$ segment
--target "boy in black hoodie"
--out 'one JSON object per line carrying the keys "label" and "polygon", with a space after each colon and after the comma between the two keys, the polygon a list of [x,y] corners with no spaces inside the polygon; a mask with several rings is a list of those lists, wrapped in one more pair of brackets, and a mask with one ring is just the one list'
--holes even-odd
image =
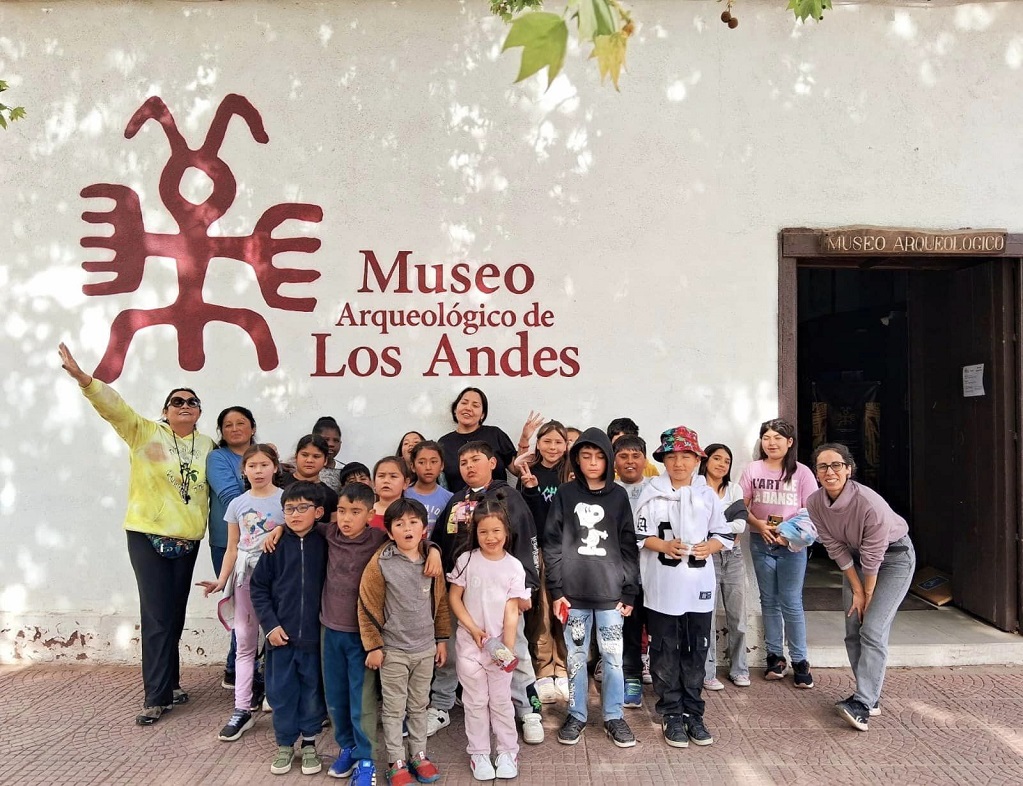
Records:
{"label": "boy in black hoodie", "polygon": [[587,720],[587,661],[592,627],[596,626],[598,647],[603,659],[602,705],[605,731],[617,747],[634,747],[636,739],[623,717],[624,681],[622,667],[623,643],[623,619],[631,613],[638,587],[638,552],[631,506],[627,492],[615,483],[611,442],[602,430],[591,428],[582,433],[568,454],[576,479],[559,487],[546,522],[543,550],[547,585],[552,595],[554,612],[567,622],[564,633],[568,650],[569,714],[558,734],[559,743],[577,744]]}
{"label": "boy in black hoodie", "polygon": [[[296,482],[284,490],[281,500],[285,518],[286,530],[273,552],[261,555],[250,581],[251,600],[261,626],[267,632],[266,673],[266,695],[273,709],[273,724],[278,750],[269,770],[275,775],[289,772],[296,752],[301,755],[303,774],[317,774],[322,767],[315,749],[315,737],[321,730],[326,713],[321,690],[320,643],[320,603],[327,565],[327,548],[325,538],[314,530],[316,522],[324,513],[320,484]],[[292,747],[300,734],[302,739],[300,752]]]}
{"label": "boy in black hoodie", "polygon": [[[445,575],[453,570],[456,557],[467,547],[473,511],[481,499],[500,500],[506,507],[511,528],[509,552],[521,562],[526,574],[525,584],[532,594],[532,601],[520,603],[520,610],[525,611],[536,601],[539,584],[539,568],[537,530],[529,509],[521,495],[504,481],[493,479],[497,461],[493,448],[484,441],[472,441],[459,448],[459,470],[466,487],[454,495],[439,516],[430,539],[440,547]],[[535,690],[535,676],[525,636],[523,619],[520,613],[515,652],[520,661],[512,675],[512,698],[518,719],[522,722],[523,740],[531,745],[543,742],[544,734],[540,713],[541,705]],[[450,710],[453,705],[457,683],[454,652],[450,652],[445,667],[436,669],[428,714],[428,736],[450,724]],[[456,625],[452,620],[452,640]]]}

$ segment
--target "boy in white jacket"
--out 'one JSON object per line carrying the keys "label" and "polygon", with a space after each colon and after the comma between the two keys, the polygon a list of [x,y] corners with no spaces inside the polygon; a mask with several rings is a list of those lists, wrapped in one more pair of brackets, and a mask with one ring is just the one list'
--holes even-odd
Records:
{"label": "boy in white jacket", "polygon": [[709,746],[714,739],[703,724],[704,702],[701,696],[715,601],[715,575],[711,555],[734,545],[734,535],[725,519],[723,503],[695,471],[703,454],[696,433],[682,425],[661,433],[661,445],[653,454],[654,459],[665,464],[665,472],[649,481],[638,501],[635,529],[640,548],[640,564],[654,689],[658,697],[656,708],[662,719],[662,734],[668,746],[684,748],[690,743]]}

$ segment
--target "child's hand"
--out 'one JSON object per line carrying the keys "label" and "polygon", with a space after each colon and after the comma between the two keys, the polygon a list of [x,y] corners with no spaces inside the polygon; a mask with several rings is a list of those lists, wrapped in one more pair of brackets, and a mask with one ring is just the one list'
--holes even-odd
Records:
{"label": "child's hand", "polygon": [[619,602],[616,607],[616,610],[624,617],[630,616],[633,610],[633,607],[629,605],[625,605],[621,602]]}
{"label": "child's hand", "polygon": [[443,641],[436,642],[436,648],[435,663],[437,667],[443,667],[447,660],[447,642]]}
{"label": "child's hand", "polygon": [[224,589],[224,585],[219,581],[201,581],[196,583],[195,586],[204,588],[204,597],[208,597],[210,594],[222,591]]}
{"label": "child's hand", "polygon": [[274,552],[276,546],[283,534],[284,527],[275,527],[267,536],[264,540],[262,547],[263,553],[270,553]]}
{"label": "child's hand", "polygon": [[443,568],[439,550],[428,546],[423,575],[430,578],[442,577],[443,573]]}
{"label": "child's hand", "polygon": [[519,444],[528,443],[536,431],[542,426],[545,421],[544,417],[541,413],[530,410],[529,414],[523,426],[520,437]]}
{"label": "child's hand", "polygon": [[476,626],[469,631],[474,641],[479,648],[482,649],[485,641],[488,637],[486,633],[481,629]]}
{"label": "child's hand", "polygon": [[267,639],[270,644],[277,647],[281,647],[287,645],[289,641],[289,638],[282,627],[278,626],[271,631],[267,636]]}
{"label": "child's hand", "polygon": [[530,465],[530,460],[533,454],[528,452],[523,454],[518,458],[514,462],[520,471],[520,482],[523,487],[530,488],[536,488],[538,485],[538,480],[535,475],[531,472]]}
{"label": "child's hand", "polygon": [[382,648],[380,648],[368,653],[366,659],[365,664],[368,669],[375,670],[379,670],[384,660],[384,653]]}
{"label": "child's hand", "polygon": [[552,605],[552,610],[556,617],[562,620],[567,620],[568,614],[572,604],[565,598],[563,597],[553,600]]}
{"label": "child's hand", "polygon": [[688,556],[688,548],[679,538],[668,541],[664,541],[664,549],[663,553],[670,559],[680,560],[684,557]]}
{"label": "child's hand", "polygon": [[532,607],[532,602],[531,598],[518,598],[517,601],[520,612],[524,612],[529,611]]}

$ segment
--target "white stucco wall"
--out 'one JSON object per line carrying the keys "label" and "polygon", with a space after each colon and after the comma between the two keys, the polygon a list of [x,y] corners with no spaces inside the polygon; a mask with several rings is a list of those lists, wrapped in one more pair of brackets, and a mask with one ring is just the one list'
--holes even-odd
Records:
{"label": "white stucco wall", "polygon": [[[108,210],[112,203],[78,195],[94,183],[124,184],[138,192],[147,231],[177,232],[156,191],[169,143],[154,121],[128,141],[124,127],[149,95],[162,97],[191,148],[200,146],[220,102],[231,92],[244,95],[261,115],[270,142],[257,145],[239,117],[232,120],[220,155],[237,178],[238,197],[212,234],[246,235],[269,205],[305,201],[322,207],[322,222],[284,224],[276,236],[309,235],[323,242],[313,254],[283,254],[276,264],[318,270],[318,281],[283,288],[282,294],[317,298],[311,314],[271,309],[262,300],[251,266],[228,259],[213,259],[203,288],[206,302],[254,310],[266,318],[281,356],[277,368],[260,372],[252,342],[238,327],[215,323],[205,330],[206,366],[191,374],[179,369],[174,330],[158,326],[136,334],[115,387],[141,411],[154,416],[169,387],[188,383],[202,394],[208,433],[221,407],[241,402],[256,411],[261,438],[291,447],[319,414],[334,414],[345,428],[342,459],[372,463],[412,427],[436,437],[448,430],[447,403],[464,384],[479,384],[491,395],[491,421],[515,436],[530,408],[583,427],[631,414],[652,443],[661,429],[681,422],[747,455],[760,421],[777,413],[776,236],[781,227],[866,223],[929,227],[1018,226],[1023,183],[1017,134],[1023,115],[1023,9],[1012,3],[912,8],[876,4],[839,7],[821,26],[795,24],[783,1],[739,3],[740,28],[725,29],[716,2],[636,2],[640,31],[632,41],[621,94],[601,85],[585,52],[573,51],[549,92],[539,78],[513,87],[518,55],[499,55],[504,29],[481,0],[469,2],[230,2],[0,2],[0,77],[12,85],[4,102],[25,105],[30,115],[0,135],[0,308],[4,327],[0,509],[5,547],[0,550],[0,660],[58,657],[137,659],[137,598],[120,528],[127,467],[126,450],[59,369],[55,345],[66,339],[89,369],[98,364],[119,311],[168,305],[178,292],[173,259],[149,259],[138,291],[104,297],[83,295],[83,286],[109,278],[81,267],[111,253],[80,247],[81,238],[110,231],[82,220],[82,212]],[[514,310],[520,320],[534,300],[554,313],[554,326],[530,330],[530,347],[579,348],[575,376],[424,377],[442,330],[335,327],[342,308],[427,308],[439,302]],[[529,265],[536,285],[524,295],[358,293],[366,248],[388,267],[399,250],[412,250],[411,263]],[[317,377],[314,333],[327,333],[325,365],[335,370],[354,346],[400,346],[402,373],[394,378]],[[187,659],[220,658],[223,638],[212,618],[213,604],[195,595],[185,638]],[[515,328],[450,334],[454,346],[511,347]],[[184,193],[199,199],[202,177],[185,181]],[[195,578],[211,573],[204,547]]]}

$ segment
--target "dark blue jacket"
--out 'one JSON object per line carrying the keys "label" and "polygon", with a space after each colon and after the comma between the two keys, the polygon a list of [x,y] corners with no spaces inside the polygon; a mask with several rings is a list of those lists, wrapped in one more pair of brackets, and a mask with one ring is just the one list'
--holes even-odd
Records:
{"label": "dark blue jacket", "polygon": [[276,627],[282,627],[291,645],[304,649],[320,649],[320,603],[327,565],[327,549],[325,537],[312,530],[301,538],[286,527],[274,552],[261,555],[251,578],[250,591],[253,607],[264,631],[268,634]]}

